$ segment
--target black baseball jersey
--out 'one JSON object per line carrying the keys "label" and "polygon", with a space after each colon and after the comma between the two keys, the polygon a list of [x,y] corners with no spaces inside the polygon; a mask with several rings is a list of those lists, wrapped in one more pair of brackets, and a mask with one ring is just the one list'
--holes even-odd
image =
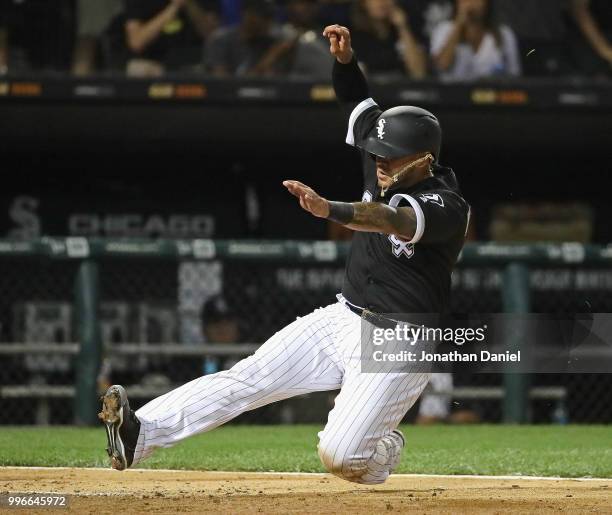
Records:
{"label": "black baseball jersey", "polygon": [[[408,188],[391,188],[383,198],[377,182],[375,161],[366,151],[361,151],[364,177],[363,202],[383,202],[393,207],[410,206],[416,212],[417,224],[416,233],[411,241],[405,241],[393,235],[364,232],[355,232],[347,264],[342,294],[349,302],[377,313],[406,313],[439,314],[444,312],[449,298],[452,271],[464,243],[469,217],[469,206],[461,195],[454,173],[451,169],[434,164],[434,176]],[[382,112],[375,102],[370,98],[351,105],[346,143],[359,146],[375,126],[376,120]],[[384,124],[380,129],[380,137],[384,138]]]}

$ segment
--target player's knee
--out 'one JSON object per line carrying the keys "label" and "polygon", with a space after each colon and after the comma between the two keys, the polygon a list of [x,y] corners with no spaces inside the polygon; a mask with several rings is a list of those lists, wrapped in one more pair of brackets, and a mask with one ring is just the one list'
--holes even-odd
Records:
{"label": "player's knee", "polygon": [[327,435],[324,433],[320,435],[320,440],[318,446],[318,453],[321,461],[327,471],[335,475],[341,475],[344,464],[344,460],[338,454],[338,445]]}
{"label": "player's knee", "polygon": [[323,465],[327,470],[327,471],[332,472],[333,465],[334,459],[334,452],[331,445],[331,442],[326,438],[324,433],[319,433],[320,441],[319,439],[318,450],[319,457]]}
{"label": "player's knee", "polygon": [[318,451],[320,459],[327,471],[345,480],[358,483],[362,483],[361,477],[367,472],[367,468],[364,458],[351,457],[350,453],[338,453],[338,446],[333,444],[332,440],[323,436],[320,441],[318,447]]}

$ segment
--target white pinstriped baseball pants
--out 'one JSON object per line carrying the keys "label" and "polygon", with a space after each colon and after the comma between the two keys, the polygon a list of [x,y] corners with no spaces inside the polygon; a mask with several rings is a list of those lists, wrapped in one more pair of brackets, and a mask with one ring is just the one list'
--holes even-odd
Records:
{"label": "white pinstriped baseball pants", "polygon": [[340,303],[335,303],[298,319],[274,335],[252,355],[239,362],[229,370],[198,378],[148,403],[135,413],[142,423],[133,465],[145,459],[158,447],[169,447],[188,437],[217,427],[246,411],[280,400],[310,392],[340,389],[326,426],[319,434],[319,455],[326,468],[339,477],[359,483],[375,484],[384,482],[399,462],[402,448],[401,438],[393,431],[422,392],[429,379],[429,373],[362,373],[360,365],[361,318]]}

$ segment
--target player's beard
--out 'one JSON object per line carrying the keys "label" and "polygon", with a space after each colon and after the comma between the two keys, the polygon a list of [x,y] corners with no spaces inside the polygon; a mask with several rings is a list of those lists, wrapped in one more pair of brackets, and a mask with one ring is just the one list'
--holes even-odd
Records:
{"label": "player's beard", "polygon": [[429,161],[430,165],[434,158],[433,158],[432,154],[429,153],[424,156],[411,162],[404,165],[397,171],[392,175],[390,175],[391,180],[391,184],[386,188],[381,186],[381,197],[384,198],[386,193],[393,187],[398,184],[408,171],[417,167],[426,161]]}

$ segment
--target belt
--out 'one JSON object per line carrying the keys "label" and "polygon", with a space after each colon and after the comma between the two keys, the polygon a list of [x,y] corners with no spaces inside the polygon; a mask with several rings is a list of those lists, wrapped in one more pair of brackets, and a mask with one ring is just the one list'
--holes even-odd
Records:
{"label": "belt", "polygon": [[364,308],[361,308],[352,304],[347,301],[343,305],[354,313],[378,328],[387,329],[394,329],[399,322],[397,321],[379,314],[375,313]]}

